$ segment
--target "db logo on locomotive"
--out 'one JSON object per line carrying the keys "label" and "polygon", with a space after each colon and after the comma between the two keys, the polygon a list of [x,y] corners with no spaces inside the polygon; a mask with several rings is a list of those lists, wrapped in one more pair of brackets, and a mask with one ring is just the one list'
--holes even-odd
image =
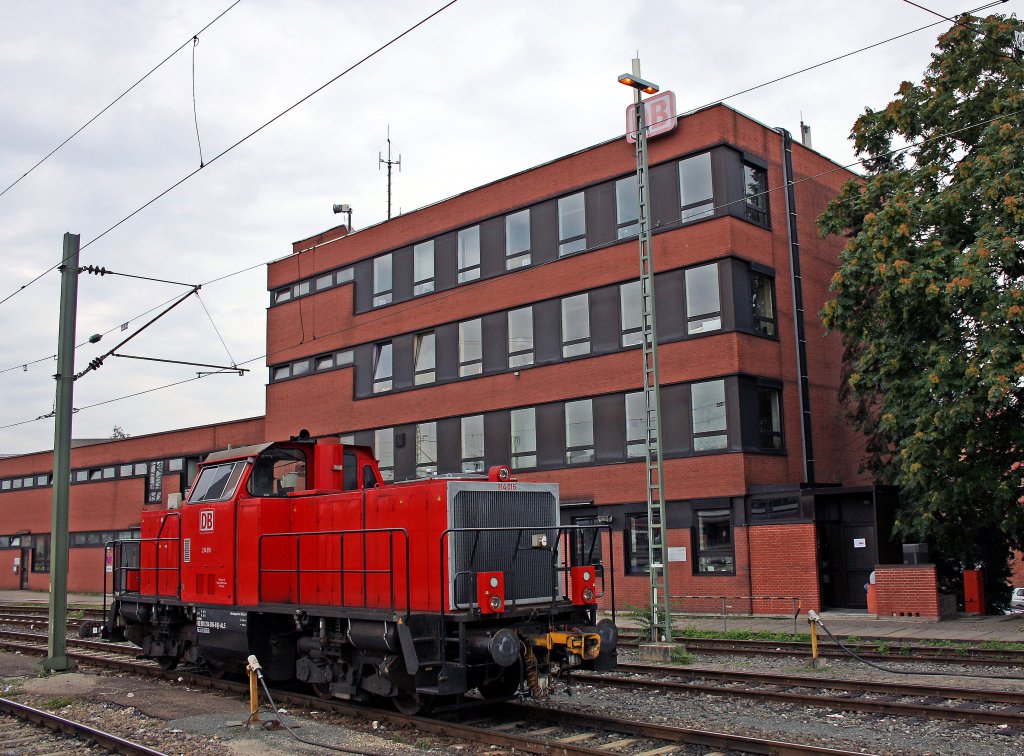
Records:
{"label": "db logo on locomotive", "polygon": [[214,532],[214,510],[202,510],[199,514],[199,532]]}

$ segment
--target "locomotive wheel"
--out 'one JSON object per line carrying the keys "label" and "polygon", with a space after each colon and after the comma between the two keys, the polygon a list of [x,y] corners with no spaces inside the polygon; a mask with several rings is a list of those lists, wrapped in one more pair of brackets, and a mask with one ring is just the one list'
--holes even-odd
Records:
{"label": "locomotive wheel", "polygon": [[401,692],[391,699],[396,710],[403,714],[411,716],[427,713],[433,706],[434,701],[432,696],[416,693]]}
{"label": "locomotive wheel", "polygon": [[312,688],[317,697],[323,700],[330,700],[334,698],[333,694],[330,689],[329,685],[318,683],[311,683]]}
{"label": "locomotive wheel", "polygon": [[176,668],[180,660],[178,656],[172,656],[166,655],[157,657],[158,666],[164,671],[170,671]]}
{"label": "locomotive wheel", "polygon": [[483,698],[490,700],[507,699],[515,695],[522,680],[520,665],[515,665],[502,669],[499,676],[479,685],[478,689]]}

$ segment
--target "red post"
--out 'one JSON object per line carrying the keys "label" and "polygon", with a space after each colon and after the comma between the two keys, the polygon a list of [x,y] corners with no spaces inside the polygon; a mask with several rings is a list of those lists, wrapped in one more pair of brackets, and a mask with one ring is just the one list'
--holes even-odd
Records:
{"label": "red post", "polygon": [[965,604],[964,613],[983,615],[985,614],[985,606],[983,582],[983,570],[977,569],[963,571],[963,577]]}

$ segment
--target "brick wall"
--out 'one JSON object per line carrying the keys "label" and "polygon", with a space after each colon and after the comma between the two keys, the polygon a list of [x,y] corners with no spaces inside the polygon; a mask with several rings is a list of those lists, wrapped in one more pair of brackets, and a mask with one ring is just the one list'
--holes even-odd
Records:
{"label": "brick wall", "polygon": [[936,620],[940,618],[936,565],[879,565],[875,571],[876,578],[877,616],[881,618],[895,617],[916,618]]}
{"label": "brick wall", "polygon": [[[795,596],[799,598],[801,610],[805,612],[810,609],[820,611],[820,593],[818,581],[816,536],[814,523],[758,526],[748,528],[750,543],[750,561],[755,566],[752,572],[752,596]],[[780,613],[780,606],[786,611],[790,611],[790,604],[785,601],[762,601],[754,601],[755,613]]]}

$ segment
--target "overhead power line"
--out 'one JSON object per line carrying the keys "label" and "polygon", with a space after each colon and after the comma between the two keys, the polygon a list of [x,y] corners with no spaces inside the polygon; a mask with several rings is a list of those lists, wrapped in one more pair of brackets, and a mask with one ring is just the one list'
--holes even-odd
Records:
{"label": "overhead power line", "polygon": [[[187,174],[96,236],[89,241],[81,245],[80,252],[112,231],[192,178],[202,170],[215,162],[326,88],[380,53],[457,2],[459,0],[450,0],[446,4],[431,13],[356,62],[255,129],[216,155],[196,169]],[[42,278],[46,274],[60,267],[65,261],[61,260],[1,300],[0,306]]]}
{"label": "overhead power line", "polygon": [[[376,317],[363,320],[359,326],[351,325],[321,334],[316,338],[324,338],[341,334],[369,324],[395,318],[402,319],[409,311],[422,307],[436,307],[438,302],[458,295],[474,288],[491,283],[495,279],[481,279],[471,283],[463,284],[441,295],[426,298],[422,301],[409,301],[405,307],[395,308]],[[78,411],[92,408],[178,386],[213,375],[237,372],[239,367],[293,350],[295,346],[288,346],[274,352],[270,352],[236,363],[232,360],[234,368],[221,370],[116,397],[80,407]],[[1000,120],[1024,114],[1024,109],[1003,114],[947,132],[931,136],[902,147],[892,149],[886,154],[893,155],[919,147],[929,142],[941,139]],[[834,168],[791,182],[794,186],[821,178],[851,168],[865,161],[859,160],[845,165],[838,165]],[[558,258],[542,264],[514,270],[511,275],[536,269],[561,262],[567,258]],[[21,421],[0,426],[2,430],[38,421],[50,417],[46,415]],[[746,202],[748,197],[712,206],[712,210],[723,209],[741,202]],[[755,196],[763,196],[787,189],[789,185],[785,184],[767,189]],[[662,229],[684,224],[681,219],[675,222],[663,224]],[[237,274],[233,273],[214,280],[222,280]]]}
{"label": "overhead power line", "polygon": [[238,4],[242,0],[236,0],[232,4],[201,29],[191,36],[184,42],[138,80],[43,157],[24,173],[0,192],[0,198],[26,177],[85,129],[156,71],[190,43],[197,39],[199,34],[203,33]]}
{"label": "overhead power line", "polygon": [[[834,62],[902,38],[938,25],[949,19],[942,16],[942,20],[931,23],[872,44],[861,47],[854,50],[782,76],[776,77],[757,85],[749,87],[722,98],[712,101],[686,112],[693,112],[709,106],[784,80]],[[290,107],[249,135],[222,152],[215,160],[271,123],[324,88],[400,38],[456,2],[457,0],[452,1],[418,23],[363,59]],[[272,261],[265,261],[205,282],[202,286],[206,286],[262,266],[270,263]],[[25,362],[0,370],[0,374],[24,368],[28,365],[54,359],[56,355],[50,355],[25,363]],[[1008,0],[993,0],[993,1],[963,12],[959,15],[972,14],[1008,2]],[[182,183],[199,170],[190,174],[147,204],[150,204],[161,196]],[[58,264],[41,274],[21,288],[23,289],[30,285],[47,273],[57,268]],[[859,165],[862,161],[858,160],[851,163],[847,166],[842,166],[841,170]],[[128,219],[126,217],[99,236],[102,236]],[[125,322],[130,322],[156,309],[155,307]],[[2,304],[19,292],[16,291],[3,300],[0,300],[0,304]],[[82,249],[100,238],[96,237],[83,246]],[[777,187],[765,193],[769,193],[785,187]],[[116,327],[104,333],[104,335],[113,331]],[[894,154],[901,150],[895,150],[890,154]],[[133,215],[143,209],[139,208]],[[79,347],[88,342],[83,342]]]}

